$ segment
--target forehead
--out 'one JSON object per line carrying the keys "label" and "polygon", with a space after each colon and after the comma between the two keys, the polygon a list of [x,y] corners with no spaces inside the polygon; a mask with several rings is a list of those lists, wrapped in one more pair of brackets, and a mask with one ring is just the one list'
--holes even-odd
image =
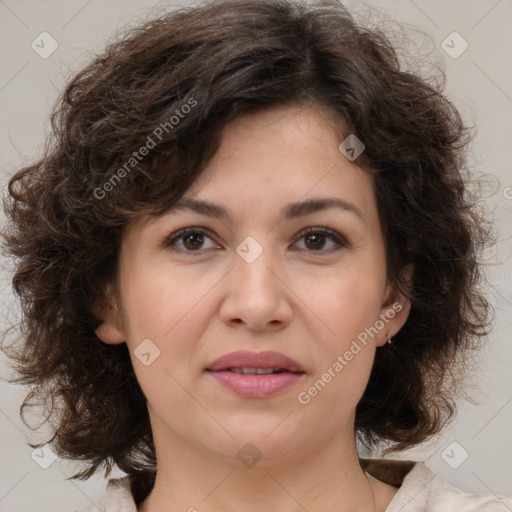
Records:
{"label": "forehead", "polygon": [[361,219],[371,231],[380,228],[380,223],[377,209],[373,174],[351,162],[337,147],[346,136],[344,121],[325,108],[307,105],[287,105],[275,107],[242,116],[228,123],[223,130],[217,151],[182,197],[157,217],[143,217],[131,226],[152,224],[163,217],[193,212],[220,219],[227,225],[254,226],[274,225],[283,220],[296,218],[331,207],[334,215],[343,209],[354,214],[353,219]]}
{"label": "forehead", "polygon": [[212,197],[226,205],[239,203],[240,208],[244,206],[259,209],[272,205],[283,205],[320,197],[335,197],[353,206],[355,212],[375,213],[374,176],[346,158],[338,148],[344,137],[342,120],[326,110],[302,105],[290,105],[277,107],[241,117],[227,125],[222,134],[220,147],[202,173],[185,194],[189,198],[202,198]]}

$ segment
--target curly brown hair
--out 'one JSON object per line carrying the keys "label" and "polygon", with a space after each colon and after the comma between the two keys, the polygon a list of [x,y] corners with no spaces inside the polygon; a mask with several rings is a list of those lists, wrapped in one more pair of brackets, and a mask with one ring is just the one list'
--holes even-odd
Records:
{"label": "curly brown hair", "polygon": [[[10,356],[18,373],[17,381],[32,386],[20,411],[40,398],[48,405],[47,418],[57,418],[51,442],[58,455],[84,461],[87,467],[74,477],[87,478],[104,465],[108,475],[113,464],[144,482],[139,500],[148,492],[156,463],[152,434],[145,398],[136,379],[126,344],[108,346],[94,334],[100,322],[96,307],[108,283],[115,283],[117,258],[125,226],[140,215],[161,215],[189,189],[219,146],[222,128],[236,117],[272,106],[304,102],[329,108],[344,120],[349,131],[364,142],[365,150],[355,163],[374,174],[378,205],[386,242],[388,278],[411,300],[410,316],[391,344],[378,350],[369,382],[356,411],[356,429],[361,439],[370,446],[386,439],[396,451],[419,443],[438,433],[454,411],[455,367],[488,331],[490,306],[481,292],[480,254],[489,234],[468,194],[465,148],[471,138],[456,109],[437,84],[402,69],[395,48],[382,32],[359,25],[337,0],[321,0],[313,6],[286,0],[252,1],[216,1],[167,13],[129,30],[70,81],[51,114],[53,132],[42,159],[18,171],[10,181],[4,207],[11,221],[3,235],[7,251],[17,259],[13,287],[21,299],[23,344],[11,346]],[[402,270],[410,264],[414,271],[406,284]]]}

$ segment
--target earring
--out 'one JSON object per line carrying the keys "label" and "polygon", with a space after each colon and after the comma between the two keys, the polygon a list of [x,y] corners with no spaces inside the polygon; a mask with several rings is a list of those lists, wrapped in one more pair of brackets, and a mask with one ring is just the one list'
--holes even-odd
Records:
{"label": "earring", "polygon": [[114,308],[118,313],[118,308],[116,303],[114,303]]}
{"label": "earring", "polygon": [[390,334],[389,333],[388,331],[387,336],[387,343],[390,344],[392,343]]}

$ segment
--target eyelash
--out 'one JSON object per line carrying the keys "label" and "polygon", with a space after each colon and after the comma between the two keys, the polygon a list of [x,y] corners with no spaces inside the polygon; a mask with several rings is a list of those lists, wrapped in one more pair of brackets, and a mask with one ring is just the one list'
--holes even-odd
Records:
{"label": "eyelash", "polygon": [[[296,242],[307,236],[313,234],[319,234],[331,239],[338,247],[334,249],[336,251],[344,247],[349,247],[349,244],[345,238],[332,230],[324,228],[317,228],[311,227],[303,230],[297,235]],[[191,234],[197,234],[205,236],[213,240],[213,238],[208,231],[201,228],[191,227],[179,230],[168,237],[165,242],[166,247],[174,247],[176,242]],[[192,251],[185,249],[175,249],[188,253],[202,253],[205,249],[200,249]],[[331,253],[333,250],[306,250],[307,252],[314,253]]]}

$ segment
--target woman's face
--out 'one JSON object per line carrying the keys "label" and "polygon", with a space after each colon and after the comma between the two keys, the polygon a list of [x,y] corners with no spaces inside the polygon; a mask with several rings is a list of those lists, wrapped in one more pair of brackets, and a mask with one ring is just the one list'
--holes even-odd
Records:
{"label": "woman's face", "polygon": [[[378,216],[372,176],[354,165],[338,149],[340,142],[331,117],[310,107],[287,106],[249,115],[226,126],[219,151],[185,196],[199,207],[174,209],[157,218],[143,219],[127,228],[121,247],[116,301],[120,317],[112,306],[96,333],[107,343],[127,342],[136,375],[146,397],[158,452],[158,440],[169,439],[199,450],[230,457],[253,451],[265,461],[286,461],[329,446],[331,442],[353,443],[355,409],[368,381],[376,349],[399,330],[407,317],[408,307],[387,282],[384,242]],[[339,205],[322,206],[322,201],[336,199]],[[200,202],[214,203],[215,207],[198,206]],[[192,228],[188,234],[178,233],[185,228]]]}

